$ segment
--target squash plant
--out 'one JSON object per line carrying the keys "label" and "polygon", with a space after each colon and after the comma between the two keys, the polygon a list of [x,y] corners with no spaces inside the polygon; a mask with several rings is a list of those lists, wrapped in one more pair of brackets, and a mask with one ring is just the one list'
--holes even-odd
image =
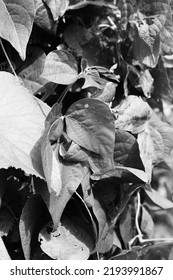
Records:
{"label": "squash plant", "polygon": [[172,259],[173,235],[173,203],[172,199],[173,185],[173,153],[173,116],[172,112],[173,92],[172,78],[173,72],[173,38],[172,1],[164,0],[106,0],[91,1],[87,0],[0,0],[0,129],[0,243],[1,259],[56,259],[60,260],[81,259],[85,260],[90,259],[98,260],[105,259]]}

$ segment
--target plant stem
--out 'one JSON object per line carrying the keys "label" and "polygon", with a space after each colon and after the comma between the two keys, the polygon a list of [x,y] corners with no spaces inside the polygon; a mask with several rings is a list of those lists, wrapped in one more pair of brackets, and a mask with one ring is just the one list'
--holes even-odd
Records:
{"label": "plant stem", "polygon": [[14,75],[18,80],[20,82],[18,77],[12,64],[5,49],[1,39],[0,37],[0,44],[4,53],[7,60],[9,64]]}

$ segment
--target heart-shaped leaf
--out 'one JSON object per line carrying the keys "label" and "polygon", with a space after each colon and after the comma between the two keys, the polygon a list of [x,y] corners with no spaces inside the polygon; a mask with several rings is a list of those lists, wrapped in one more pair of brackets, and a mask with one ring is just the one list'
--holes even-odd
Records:
{"label": "heart-shaped leaf", "polygon": [[35,13],[35,1],[33,0],[29,0],[25,1],[21,0],[10,0],[12,1],[4,0],[0,0],[0,37],[10,42],[12,46],[16,49],[23,60],[25,60],[26,54],[26,48],[32,29]]}
{"label": "heart-shaped leaf", "polygon": [[58,84],[62,84],[67,85],[73,83],[77,80],[78,74],[78,68],[76,60],[73,55],[66,51],[60,51],[56,50],[58,51],[53,51],[48,54],[46,58],[44,68],[41,77],[47,79],[47,80]]}

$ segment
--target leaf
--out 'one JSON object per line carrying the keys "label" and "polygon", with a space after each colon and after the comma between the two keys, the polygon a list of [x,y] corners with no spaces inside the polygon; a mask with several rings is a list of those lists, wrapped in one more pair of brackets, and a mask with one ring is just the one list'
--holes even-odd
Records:
{"label": "leaf", "polygon": [[34,0],[30,0],[26,1],[20,0],[11,1],[5,0],[0,0],[0,37],[10,42],[12,46],[16,49],[23,61],[26,57],[26,48],[32,29],[35,13],[35,2]]}
{"label": "leaf", "polygon": [[0,72],[0,123],[1,129],[0,140],[1,144],[0,149],[0,168],[7,168],[11,166],[23,169],[26,173],[33,174],[37,176],[43,177],[43,174],[41,161],[40,144],[39,140],[42,134],[44,128],[45,114],[49,112],[49,107],[40,100],[34,99],[27,89],[20,84],[12,74],[5,72]]}
{"label": "leaf", "polygon": [[153,238],[154,230],[154,223],[152,218],[148,211],[143,207],[142,206],[142,210],[141,225],[141,231],[142,231],[144,235],[145,233],[145,238]]}
{"label": "leaf", "polygon": [[124,166],[143,170],[143,164],[140,157],[139,147],[136,139],[133,135],[128,132],[124,130],[118,129],[116,129],[115,132],[115,136],[114,155],[114,159],[115,165],[118,165],[119,164]]}
{"label": "leaf", "polygon": [[14,224],[14,217],[12,215],[5,206],[0,209],[0,237],[7,236],[9,233],[11,229],[12,231]]}
{"label": "leaf", "polygon": [[167,199],[162,196],[156,191],[153,189],[150,190],[152,191],[149,191],[145,189],[145,191],[148,196],[152,201],[153,202],[161,208],[164,209],[168,209],[173,208],[173,202]]}
{"label": "leaf", "polygon": [[3,241],[1,237],[0,238],[0,260],[11,260],[11,259],[5,246]]}
{"label": "leaf", "polygon": [[154,79],[152,77],[148,69],[147,69],[143,71],[140,76],[139,81],[139,85],[142,89],[144,94],[146,97],[150,97],[151,95],[151,91],[152,93]]}
{"label": "leaf", "polygon": [[74,224],[71,220],[64,216],[62,220],[58,225],[56,231],[51,232],[52,228],[52,224],[48,223],[41,231],[39,234],[39,240],[41,248],[47,255],[54,259],[63,260],[86,260],[88,259],[93,246],[92,242],[90,238],[86,232],[78,225]]}
{"label": "leaf", "polygon": [[55,36],[56,32],[57,23],[54,21],[52,13],[50,9],[45,3],[45,1],[40,0],[36,0],[36,14],[34,19],[34,23],[47,33]]}
{"label": "leaf", "polygon": [[58,51],[53,51],[48,54],[46,58],[44,68],[41,77],[47,79],[47,80],[58,84],[62,84],[67,85],[73,83],[77,80],[78,76],[78,69],[76,60],[73,55],[72,56],[69,52],[60,50],[61,51],[56,50]]}
{"label": "leaf", "polygon": [[126,30],[128,22],[128,20],[129,20],[131,16],[133,16],[136,11],[136,1],[134,0],[118,0],[117,3],[119,10],[120,8],[121,14],[121,25],[122,29]]}
{"label": "leaf", "polygon": [[56,150],[52,149],[51,143],[55,138],[55,134],[56,136],[56,141],[58,141],[63,131],[63,122],[61,118],[59,118],[52,124],[50,128],[46,129],[42,138],[41,149],[41,153],[43,169],[50,193],[53,191],[54,192],[56,196],[58,196],[60,192],[62,187],[62,183],[60,170],[60,166],[58,158],[58,156],[56,156]]}
{"label": "leaf", "polygon": [[124,250],[119,254],[110,258],[110,260],[137,260],[138,258],[138,253],[132,250]]}
{"label": "leaf", "polygon": [[112,247],[113,243],[113,229],[110,229],[109,226],[106,215],[99,202],[96,198],[94,201],[94,204],[92,208],[93,210],[93,212],[98,222],[99,228],[98,236],[98,240],[96,246],[95,251],[99,253],[105,253],[109,251]]}
{"label": "leaf", "polygon": [[163,159],[166,160],[166,159],[170,154],[170,153],[173,148],[173,140],[172,142],[173,136],[173,129],[168,123],[161,121],[160,120],[157,115],[153,112],[152,111],[151,117],[149,121],[149,125],[160,133],[161,136],[164,144],[164,152]]}
{"label": "leaf", "polygon": [[154,98],[161,98],[172,104],[173,100],[173,90],[171,86],[171,80],[167,72],[167,69],[164,67],[163,62],[164,61],[159,61],[158,65],[153,69],[152,68],[151,74],[154,79],[154,85],[153,83],[154,89],[154,91],[153,91],[151,96]]}
{"label": "leaf", "polygon": [[149,0],[145,0],[142,4],[143,4],[142,10],[141,11],[145,14],[149,16],[158,15],[160,15],[165,18],[164,21],[163,27],[160,34],[161,39],[161,43],[162,51],[164,54],[172,54],[173,48],[173,34],[172,17],[172,13],[171,9],[170,2],[169,0],[155,0],[154,2]]}
{"label": "leaf", "polygon": [[112,111],[115,117],[115,128],[118,129],[126,130],[133,133],[133,134],[137,134],[144,130],[147,122],[150,117],[150,108],[148,104],[141,99],[143,98],[132,95],[130,95],[125,98],[120,104],[112,109]]}
{"label": "leaf", "polygon": [[97,99],[108,104],[109,105],[113,100],[115,98],[116,88],[118,85],[118,84],[112,82],[108,82],[108,84],[107,82],[103,90],[99,96],[95,98]]}
{"label": "leaf", "polygon": [[159,31],[154,23],[152,27],[151,26],[149,27],[147,23],[144,20],[143,22],[139,21],[140,22],[136,22],[135,35],[133,47],[134,53],[136,58],[139,62],[144,64],[148,66],[149,67],[153,68],[157,65],[160,53],[160,40]]}
{"label": "leaf", "polygon": [[138,134],[137,140],[139,145],[140,155],[141,158],[145,168],[145,170],[148,176],[149,181],[151,181],[152,171],[154,165],[157,164],[163,160],[164,156],[164,143],[161,134],[155,129],[152,126],[148,125],[147,125],[145,129],[145,130]]}
{"label": "leaf", "polygon": [[47,80],[40,77],[41,73],[42,73],[46,57],[46,56],[42,49],[35,47],[34,48],[30,47],[31,55],[28,55],[24,65],[20,71],[18,72],[18,76],[21,77],[24,83],[25,87],[29,89],[33,94],[40,93],[38,92],[50,93],[50,94],[54,92],[53,88],[53,84],[48,82]]}
{"label": "leaf", "polygon": [[50,9],[53,16],[53,18],[55,21],[59,19],[58,18],[63,16],[67,9],[69,4],[69,0],[44,0],[44,1]]}
{"label": "leaf", "polygon": [[112,164],[113,155],[114,139],[115,139],[113,118],[110,110],[108,106],[99,100],[85,98],[75,103],[70,107],[66,113],[65,122],[66,120],[66,130],[69,137],[76,143],[80,146],[96,154],[100,155],[104,159],[105,157],[109,164]]}
{"label": "leaf", "polygon": [[26,260],[29,260],[31,256],[33,250],[37,241],[37,237],[40,230],[44,223],[47,222],[48,215],[46,206],[43,201],[39,195],[34,195],[28,199],[23,209],[22,208],[22,213],[20,219],[19,225],[19,229],[21,240],[23,250],[24,254]]}

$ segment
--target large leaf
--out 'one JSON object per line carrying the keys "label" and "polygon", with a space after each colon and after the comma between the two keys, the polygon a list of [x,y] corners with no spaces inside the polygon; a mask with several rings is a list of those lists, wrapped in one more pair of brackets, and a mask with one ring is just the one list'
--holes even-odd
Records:
{"label": "large leaf", "polygon": [[23,250],[25,258],[26,260],[30,259],[31,254],[31,250],[35,248],[34,247],[37,241],[38,234],[44,223],[47,222],[46,218],[46,214],[48,219],[47,211],[48,213],[46,206],[43,201],[39,195],[34,195],[34,196],[28,199],[22,211],[19,224],[19,229],[21,240]]}
{"label": "large leaf", "polygon": [[67,133],[72,140],[80,146],[96,154],[101,157],[106,164],[107,168],[112,165],[113,161],[113,154],[114,142],[115,138],[113,117],[111,112],[108,106],[102,102],[98,100],[85,98],[75,103],[70,107],[66,113],[65,122],[66,120],[66,129]]}
{"label": "large leaf", "polygon": [[60,84],[63,84],[67,85],[73,83],[77,80],[78,74],[78,69],[76,60],[73,55],[66,51],[60,51],[56,50],[49,53],[46,58],[44,68],[41,77],[46,79],[49,81]]}
{"label": "large leaf", "polygon": [[0,72],[0,124],[1,128],[0,139],[1,144],[0,147],[0,168],[7,168],[11,166],[23,169],[26,173],[33,174],[37,176],[43,176],[42,166],[41,161],[40,144],[39,140],[42,134],[44,128],[45,114],[49,112],[49,107],[41,101],[37,101],[28,91],[27,89],[20,84],[12,74],[5,72]]}
{"label": "large leaf", "polygon": [[0,37],[10,42],[12,46],[16,49],[23,60],[25,60],[26,54],[26,47],[32,30],[33,22],[35,14],[35,1],[33,0],[24,1],[22,0],[0,0]]}
{"label": "large leaf", "polygon": [[51,232],[52,226],[49,222],[41,231],[39,235],[39,240],[41,243],[41,249],[48,255],[53,259],[64,260],[87,260],[93,247],[92,241],[86,232],[78,225],[74,224],[71,220],[64,216],[62,220],[58,225],[55,231]]}

